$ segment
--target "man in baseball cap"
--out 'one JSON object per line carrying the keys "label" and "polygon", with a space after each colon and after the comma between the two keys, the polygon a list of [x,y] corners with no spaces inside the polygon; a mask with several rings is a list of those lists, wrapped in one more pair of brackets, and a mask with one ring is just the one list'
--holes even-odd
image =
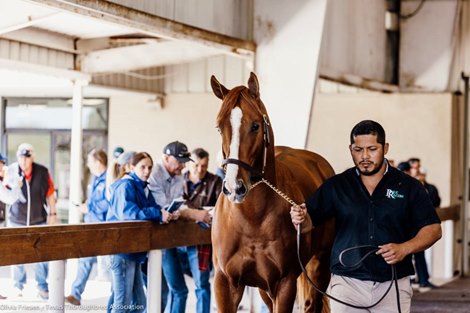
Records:
{"label": "man in baseball cap", "polygon": [[[22,182],[21,197],[27,201],[17,201],[11,205],[8,225],[12,227],[17,227],[37,225],[53,224],[57,224],[57,214],[55,192],[55,187],[48,169],[44,166],[34,162],[34,149],[32,145],[28,143],[23,143],[18,146],[16,155],[18,161],[9,167],[12,171],[16,171],[15,175],[20,177]],[[44,300],[49,298],[48,284],[47,280],[48,266],[48,262],[40,262],[35,265],[35,275],[39,292],[39,296]],[[14,265],[13,276],[18,293],[21,296],[26,280],[26,272],[23,264]]]}
{"label": "man in baseball cap", "polygon": [[[149,181],[149,188],[153,195],[157,204],[163,208],[167,208],[173,200],[182,198],[184,191],[184,187],[185,181],[182,172],[186,162],[191,161],[191,154],[185,144],[178,141],[174,141],[167,144],[163,149],[163,154],[160,161],[155,163]],[[173,268],[171,264],[174,260],[170,256],[175,250],[168,250],[168,253],[163,253],[163,274],[162,291],[162,308],[165,308],[167,299],[170,301],[169,306],[175,306],[172,303],[174,296],[168,298],[168,286],[165,279],[168,279],[168,285],[173,286],[173,277],[171,274]],[[179,218],[179,210],[173,214],[174,219]],[[176,262],[173,267],[179,266]]]}
{"label": "man in baseball cap", "polygon": [[178,141],[174,141],[166,145],[163,151],[165,155],[173,156],[178,162],[185,163],[189,161],[194,161],[190,158],[191,154],[188,150],[187,146],[185,144]]}

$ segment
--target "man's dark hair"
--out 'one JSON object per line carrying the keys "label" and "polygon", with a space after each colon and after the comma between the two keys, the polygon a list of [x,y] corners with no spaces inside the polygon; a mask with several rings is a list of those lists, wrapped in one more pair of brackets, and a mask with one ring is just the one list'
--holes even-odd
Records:
{"label": "man's dark hair", "polygon": [[418,162],[420,162],[420,158],[413,157],[409,159],[408,162],[410,164]]}
{"label": "man's dark hair", "polygon": [[205,150],[202,148],[197,148],[193,150],[192,153],[193,154],[199,159],[209,158],[209,153]]}
{"label": "man's dark hair", "polygon": [[377,138],[377,142],[381,144],[384,146],[386,141],[385,138],[385,132],[382,126],[378,123],[374,121],[370,120],[363,120],[354,126],[351,132],[350,137],[350,143],[352,144],[354,143],[354,139],[356,136],[363,135],[375,135]]}

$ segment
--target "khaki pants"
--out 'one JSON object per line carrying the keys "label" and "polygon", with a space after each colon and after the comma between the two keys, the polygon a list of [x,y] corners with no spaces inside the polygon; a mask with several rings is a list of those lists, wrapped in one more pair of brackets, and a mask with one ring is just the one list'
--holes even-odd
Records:
{"label": "khaki pants", "polygon": [[[369,306],[377,302],[384,294],[390,285],[390,281],[381,283],[377,282],[360,280],[332,274],[330,284],[328,288],[328,293],[338,299],[351,304],[359,306]],[[361,313],[365,312],[378,313],[394,313],[398,312],[395,284],[393,284],[390,290],[384,299],[374,307],[369,309],[360,309],[349,307],[330,298],[331,313]],[[406,277],[398,280],[401,311],[403,313],[410,313],[411,299],[413,293],[409,277]]]}

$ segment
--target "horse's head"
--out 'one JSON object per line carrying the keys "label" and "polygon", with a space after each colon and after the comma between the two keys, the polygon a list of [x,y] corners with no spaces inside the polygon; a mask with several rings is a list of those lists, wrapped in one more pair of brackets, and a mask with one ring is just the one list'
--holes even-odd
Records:
{"label": "horse's head", "polygon": [[224,164],[226,168],[226,175],[223,186],[223,191],[230,201],[237,203],[243,202],[251,187],[254,182],[266,176],[267,171],[274,171],[273,164],[269,164],[273,155],[273,135],[265,107],[260,99],[259,90],[259,84],[255,74],[251,73],[248,83],[248,88],[244,86],[239,86],[229,90],[225,87],[212,75],[211,84],[214,94],[223,101],[221,109],[217,117],[217,126],[222,138],[222,149],[224,156]]}

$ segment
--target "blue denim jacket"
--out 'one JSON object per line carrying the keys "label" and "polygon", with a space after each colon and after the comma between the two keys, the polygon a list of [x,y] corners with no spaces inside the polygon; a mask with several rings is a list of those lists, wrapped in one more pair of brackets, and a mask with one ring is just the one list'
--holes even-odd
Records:
{"label": "blue denim jacket", "polygon": [[106,215],[108,211],[109,207],[109,203],[106,197],[106,171],[99,176],[93,176],[89,197],[87,201],[88,211],[83,220],[87,223],[100,222],[104,222],[106,219]]}

